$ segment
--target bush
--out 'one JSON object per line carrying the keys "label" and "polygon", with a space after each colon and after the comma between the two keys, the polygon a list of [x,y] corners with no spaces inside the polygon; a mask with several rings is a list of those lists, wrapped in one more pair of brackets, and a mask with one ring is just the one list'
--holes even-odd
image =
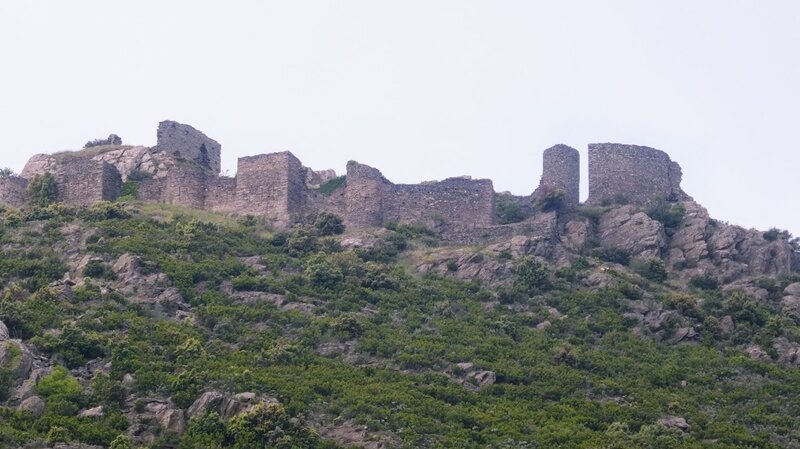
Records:
{"label": "bush", "polygon": [[784,240],[788,241],[792,240],[792,234],[785,230],[781,230],[777,228],[772,228],[762,234],[764,239],[771,242],[778,240]]}
{"label": "bush", "polygon": [[28,197],[31,205],[39,207],[45,207],[56,201],[57,195],[57,190],[55,180],[52,174],[48,173],[41,175],[36,175],[30,182],[27,188]]}
{"label": "bush", "polygon": [[636,273],[649,280],[656,282],[664,282],[667,278],[667,273],[665,263],[659,258],[652,258],[645,260],[638,260],[634,262],[632,268]]}
{"label": "bush", "polygon": [[630,252],[626,250],[618,248],[597,248],[591,251],[590,255],[604,261],[612,263],[616,263],[627,266],[630,262],[631,256]]}
{"label": "bush", "polygon": [[515,275],[514,284],[515,288],[530,294],[545,290],[550,287],[549,274],[545,265],[537,261],[529,255],[519,260],[514,270]]}
{"label": "bush", "polygon": [[566,195],[564,191],[560,190],[546,190],[539,200],[538,204],[540,209],[544,212],[556,211],[562,209]]}
{"label": "bush", "polygon": [[702,275],[700,276],[694,276],[689,280],[688,285],[692,287],[704,290],[716,290],[718,287],[718,281],[714,278],[708,275]]}
{"label": "bush", "polygon": [[523,221],[525,218],[521,208],[518,203],[501,197],[497,199],[496,208],[496,213],[499,224],[509,224]]}
{"label": "bush", "polygon": [[107,138],[103,138],[91,140],[86,143],[83,148],[85,149],[93,147],[108,145],[122,145],[122,139],[115,134],[110,134]]}
{"label": "bush", "polygon": [[4,179],[15,175],[12,169],[6,167],[4,168],[0,168],[0,179]]}
{"label": "bush", "polygon": [[342,234],[345,229],[342,218],[334,214],[326,212],[321,212],[316,219],[314,225],[322,236],[326,236]]}
{"label": "bush", "polygon": [[670,229],[678,227],[681,223],[685,214],[685,207],[680,203],[671,204],[663,200],[654,203],[649,206],[646,212],[650,218],[659,222],[666,228]]}
{"label": "bush", "polygon": [[346,182],[346,176],[341,176],[332,179],[320,185],[317,190],[322,194],[326,196],[330,196],[333,192],[344,186]]}

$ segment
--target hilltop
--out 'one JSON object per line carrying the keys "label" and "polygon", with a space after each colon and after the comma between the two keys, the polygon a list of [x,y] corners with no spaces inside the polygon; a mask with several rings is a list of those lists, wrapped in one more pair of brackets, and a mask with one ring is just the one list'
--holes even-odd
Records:
{"label": "hilltop", "polygon": [[540,186],[528,197],[494,192],[491,181],[453,178],[433,184],[395,185],[376,169],[351,161],[346,176],[308,169],[289,152],[241,158],[236,178],[218,175],[221,145],[189,126],[163,121],[155,148],[124,145],[115,135],[75,152],[34,156],[20,175],[0,178],[0,443],[8,447],[340,448],[721,447],[800,447],[800,425],[800,259],[797,240],[783,230],[749,230],[715,220],[680,187],[681,169],[664,151],[631,145],[595,144],[589,147],[590,195],[585,205],[578,202],[579,152],[562,144],[546,150]]}

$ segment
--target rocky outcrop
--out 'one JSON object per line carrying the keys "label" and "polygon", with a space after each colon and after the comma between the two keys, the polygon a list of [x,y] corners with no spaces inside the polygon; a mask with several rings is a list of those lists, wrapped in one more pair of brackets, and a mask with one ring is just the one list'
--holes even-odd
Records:
{"label": "rocky outcrop", "polygon": [[30,396],[22,401],[17,408],[18,411],[25,412],[29,413],[35,417],[40,416],[43,412],[45,407],[45,403],[40,397],[36,396]]}
{"label": "rocky outcrop", "polygon": [[686,432],[691,428],[685,418],[676,416],[666,416],[659,419],[658,423],[662,426],[668,429],[677,429],[681,431]]}
{"label": "rocky outcrop", "polygon": [[226,420],[243,413],[249,412],[258,404],[265,403],[263,404],[277,403],[278,401],[274,398],[257,394],[252,392],[247,392],[231,395],[227,395],[217,391],[209,391],[202,394],[189,408],[186,414],[191,419],[203,413],[210,412],[217,412],[221,418]]}
{"label": "rocky outcrop", "polygon": [[597,229],[598,237],[603,247],[620,249],[629,252],[632,256],[644,258],[660,257],[662,252],[666,246],[666,237],[662,224],[648,217],[646,213],[639,211],[632,206],[622,206],[608,210],[600,217]]}
{"label": "rocky outcrop", "polygon": [[710,218],[707,210],[698,204],[693,202],[682,202],[685,212],[681,225],[674,232],[669,243],[668,259],[673,266],[678,264],[687,265],[696,265],[699,261],[708,257],[709,255],[708,243]]}

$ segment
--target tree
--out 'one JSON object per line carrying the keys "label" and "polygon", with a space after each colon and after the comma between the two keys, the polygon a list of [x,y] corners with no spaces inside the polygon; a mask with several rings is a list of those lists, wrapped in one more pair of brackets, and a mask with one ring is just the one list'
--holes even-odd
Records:
{"label": "tree", "polygon": [[345,228],[342,218],[334,214],[326,212],[322,212],[317,216],[314,225],[322,236],[337,235],[343,233]]}
{"label": "tree", "polygon": [[29,184],[27,190],[29,197],[29,201],[32,206],[45,207],[56,201],[57,195],[57,190],[55,180],[51,173],[48,172],[42,175],[36,175]]}

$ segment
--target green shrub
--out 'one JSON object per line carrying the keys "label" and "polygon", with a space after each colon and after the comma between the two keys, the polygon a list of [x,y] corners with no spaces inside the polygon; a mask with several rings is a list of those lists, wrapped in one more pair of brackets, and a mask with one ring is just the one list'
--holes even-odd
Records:
{"label": "green shrub", "polygon": [[57,189],[55,179],[51,173],[48,172],[42,175],[37,175],[29,182],[27,189],[29,203],[34,206],[39,207],[45,207],[56,201],[57,195]]}
{"label": "green shrub", "polygon": [[785,230],[781,230],[777,228],[772,228],[762,234],[764,239],[771,242],[778,240],[784,240],[788,241],[792,240],[792,236],[790,232]]}
{"label": "green shrub", "polygon": [[546,290],[550,287],[549,273],[545,265],[537,261],[533,257],[527,256],[520,259],[517,263],[514,269],[515,278],[514,279],[514,287],[522,291],[531,294]]}
{"label": "green shrub", "polygon": [[70,402],[76,403],[81,400],[82,392],[82,388],[80,384],[69,372],[64,366],[56,366],[51,373],[41,378],[36,385],[36,391],[49,401],[61,399]]}
{"label": "green shrub", "polygon": [[14,172],[11,168],[3,167],[5,168],[0,168],[0,179],[10,178],[8,177],[14,176]]}
{"label": "green shrub", "polygon": [[633,271],[647,279],[656,282],[664,282],[667,278],[666,264],[659,258],[651,258],[644,260],[635,260],[632,266]]}
{"label": "green shrub", "polygon": [[649,206],[646,212],[650,218],[659,222],[665,227],[663,228],[672,229],[676,228],[682,223],[685,213],[685,208],[682,203],[669,203],[663,200],[660,200],[653,203]]}
{"label": "green shrub", "polygon": [[544,191],[544,194],[539,198],[538,205],[543,212],[547,212],[561,210],[564,204],[566,196],[565,191],[554,189]]}
{"label": "green shrub", "polygon": [[690,278],[688,285],[695,288],[705,290],[716,290],[719,286],[718,281],[714,278],[708,275],[701,275]]}
{"label": "green shrub", "polygon": [[326,196],[330,196],[334,192],[342,187],[346,184],[346,176],[340,176],[327,181],[319,186],[318,191],[322,194]]}
{"label": "green shrub", "polygon": [[630,263],[631,255],[629,251],[619,248],[603,247],[593,249],[590,253],[590,255],[604,261],[612,263],[616,263],[627,266]]}
{"label": "green shrub", "polygon": [[326,236],[342,234],[345,229],[342,218],[334,214],[326,212],[322,212],[317,217],[314,224],[315,228],[319,231],[320,235]]}
{"label": "green shrub", "polygon": [[520,222],[526,218],[520,206],[517,202],[498,196],[496,204],[496,211],[497,219],[499,224],[508,224]]}

